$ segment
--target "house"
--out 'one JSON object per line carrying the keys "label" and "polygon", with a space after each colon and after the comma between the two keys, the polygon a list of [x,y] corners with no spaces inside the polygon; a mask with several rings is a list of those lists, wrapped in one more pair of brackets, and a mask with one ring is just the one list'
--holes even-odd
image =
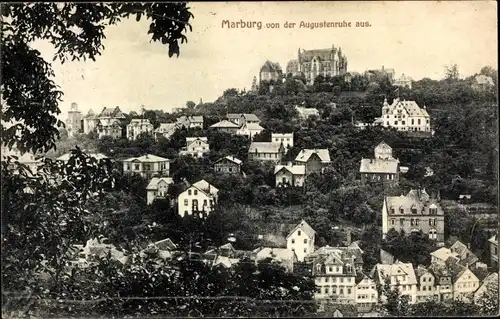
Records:
{"label": "house", "polygon": [[331,163],[330,157],[328,149],[302,149],[296,157],[295,162],[296,165],[304,165],[306,168],[306,175],[314,173],[320,174],[324,172],[325,168]]}
{"label": "house", "polygon": [[316,252],[307,256],[306,260],[313,262],[313,274],[316,286],[316,291],[314,296],[315,300],[322,304],[331,302],[355,304],[356,296],[356,279],[358,271],[357,267],[355,266],[357,255],[352,253],[351,249],[328,249],[319,254]]}
{"label": "house", "polygon": [[381,126],[388,128],[394,128],[400,131],[406,131],[431,132],[430,125],[430,118],[425,105],[421,108],[415,101],[408,101],[404,100],[402,101],[397,97],[390,106],[385,98],[384,100],[381,119],[383,121]]}
{"label": "house", "polygon": [[319,117],[320,115],[318,109],[314,108],[307,108],[303,107],[295,106],[296,110],[298,113],[299,118],[305,120],[312,116],[316,116]]}
{"label": "house", "polygon": [[430,263],[432,264],[426,269],[433,274],[438,296],[438,301],[444,301],[453,299],[453,290],[452,277],[450,267],[442,265],[439,265],[435,263]]}
{"label": "house", "polygon": [[355,279],[355,302],[359,313],[360,312],[366,312],[371,310],[375,307],[378,302],[378,292],[376,288],[376,282],[366,274],[362,272],[357,272],[357,275]]}
{"label": "house", "polygon": [[123,122],[125,120],[125,116],[118,106],[114,108],[110,108],[104,107],[102,111],[94,120],[96,122],[95,127],[97,131],[99,139],[105,136],[110,136],[114,138],[119,138],[122,136]]}
{"label": "house", "polygon": [[187,129],[191,129],[198,128],[203,129],[204,124],[204,120],[203,116],[185,116],[183,115],[176,119],[176,120],[180,127],[183,127]]}
{"label": "house", "polygon": [[202,255],[211,266],[222,266],[226,268],[230,268],[238,263],[242,260],[255,261],[255,253],[252,251],[239,250],[235,249],[231,243],[227,243],[219,247],[215,247],[208,250]]}
{"label": "house", "polygon": [[453,295],[455,300],[472,301],[474,296],[474,292],[480,287],[480,282],[476,275],[467,267],[459,266],[452,269],[453,277],[452,275],[453,283]]}
{"label": "house", "polygon": [[78,106],[77,103],[72,102],[71,105],[69,112],[68,110],[68,115],[67,119],[65,123],[65,127],[68,133],[68,137],[72,137],[82,132],[82,128],[83,120],[82,113],[78,110]]}
{"label": "house", "polygon": [[167,138],[168,139],[174,134],[176,130],[180,128],[181,125],[178,123],[160,123],[160,125],[154,132],[155,139],[157,140],[161,137]]}
{"label": "house", "polygon": [[115,260],[123,264],[127,263],[129,259],[127,255],[122,251],[118,250],[114,245],[110,244],[108,238],[92,238],[94,239],[89,239],[84,247],[80,245],[80,249],[78,253],[78,261],[79,267],[84,268],[97,263],[97,258],[105,258],[110,254],[111,259]]}
{"label": "house", "polygon": [[199,158],[203,157],[203,154],[207,153],[210,151],[210,147],[208,143],[208,138],[206,137],[186,137],[186,147],[184,147],[180,150],[179,154],[182,155],[190,155],[194,157],[199,157]]}
{"label": "house", "polygon": [[297,256],[295,252],[291,250],[283,248],[265,247],[259,247],[253,251],[255,254],[255,262],[258,263],[270,258],[274,262],[281,264],[288,272],[293,272],[293,267],[295,262],[297,262]]}
{"label": "house", "polygon": [[287,149],[292,148],[294,144],[293,141],[293,133],[271,133],[271,142],[273,142],[277,144],[283,144],[286,150]]}
{"label": "house", "polygon": [[178,196],[178,213],[183,217],[186,215],[191,215],[194,213],[201,213],[206,215],[214,209],[217,201],[218,195],[218,189],[208,183],[204,180],[200,180],[190,186]]}
{"label": "house", "polygon": [[474,80],[471,86],[473,90],[478,91],[484,91],[491,88],[495,86],[493,79],[491,77],[483,75],[479,75],[475,76]]}
{"label": "house", "polygon": [[436,241],[437,246],[444,246],[444,213],[439,203],[436,199],[432,198],[424,190],[417,190],[411,189],[406,196],[385,196],[382,211],[382,229],[384,238],[390,229],[394,228],[397,232],[403,230],[407,233],[422,230],[423,233],[428,234],[429,238]]}
{"label": "house", "polygon": [[150,244],[144,249],[140,253],[141,256],[151,255],[155,255],[162,259],[166,260],[170,260],[173,256],[173,252],[177,251],[177,245],[169,238],[167,238]]}
{"label": "house", "polygon": [[259,134],[265,129],[258,123],[245,123],[237,130],[236,135],[240,135],[245,136],[252,140],[253,139],[255,135]]}
{"label": "house", "polygon": [[354,258],[354,267],[358,272],[362,271],[363,265],[363,251],[357,246],[352,245],[347,247],[332,247],[328,245],[322,247],[309,254],[305,258],[305,262],[313,262],[317,259],[325,259],[328,255],[333,253],[337,255],[343,256],[343,258]]}
{"label": "house", "polygon": [[299,262],[303,262],[305,257],[306,256],[314,251],[315,246],[315,236],[316,232],[306,221],[302,220],[288,235],[286,239],[287,241],[287,249],[294,251],[296,255]]}
{"label": "house", "polygon": [[82,120],[83,122],[83,132],[84,134],[88,134],[95,131],[98,123],[97,117],[93,110],[91,108],[83,118]]}
{"label": "house", "polygon": [[305,178],[305,171],[306,167],[303,165],[293,165],[290,163],[286,165],[276,165],[274,172],[276,180],[276,187],[287,187],[291,186],[296,187],[300,187],[304,186]]}
{"label": "house", "polygon": [[283,73],[282,69],[279,63],[275,63],[268,60],[267,60],[263,65],[260,70],[259,75],[259,83],[262,83],[264,81],[270,82],[271,81],[276,82],[282,79]]}
{"label": "house", "polygon": [[126,130],[126,135],[129,140],[134,140],[141,134],[153,134],[154,127],[152,123],[147,119],[132,119],[130,123],[127,125]]}
{"label": "house", "polygon": [[214,171],[219,173],[234,174],[240,174],[241,172],[242,161],[233,156],[227,156],[218,160],[214,163]]}
{"label": "house", "polygon": [[459,257],[457,253],[453,252],[448,248],[444,247],[441,247],[435,251],[430,253],[431,257],[431,263],[438,264],[436,265],[444,266],[448,260],[448,262],[452,261],[457,262],[459,261]]}
{"label": "house", "polygon": [[498,272],[496,272],[489,274],[482,282],[479,287],[474,293],[474,299],[476,302],[485,297],[485,295],[488,296],[498,296],[499,292],[499,279]]}
{"label": "house", "polygon": [[254,114],[250,113],[251,114],[241,113],[228,113],[226,116],[227,120],[228,120],[234,123],[240,127],[244,126],[246,124],[258,124],[262,121]]}
{"label": "house", "polygon": [[16,166],[13,162],[17,162],[20,164],[27,166],[30,171],[30,175],[35,175],[39,168],[43,163],[42,158],[31,153],[27,152],[21,155],[21,152],[15,147],[11,148],[4,144],[2,144],[0,154],[2,162],[7,161],[7,158],[10,158],[11,162],[8,167],[13,170],[17,171]]}
{"label": "house", "polygon": [[148,154],[138,157],[134,157],[127,159],[123,161],[123,169],[124,173],[135,173],[140,174],[143,178],[150,179],[155,176],[169,176],[170,170],[170,160],[162,157],[150,154]]}
{"label": "house", "polygon": [[400,168],[398,159],[393,158],[392,153],[392,148],[383,141],[377,145],[374,150],[374,159],[366,159],[362,158],[359,171],[362,183],[378,182],[396,184],[399,180],[399,176]]}
{"label": "house", "polygon": [[491,238],[488,241],[490,252],[490,266],[494,268],[498,268],[499,263],[498,262],[498,242],[497,235],[496,235]]}
{"label": "house", "polygon": [[415,271],[417,282],[417,289],[416,302],[423,302],[431,300],[438,302],[440,297],[439,286],[437,283],[436,278],[432,272],[432,271],[421,265],[419,265]]}
{"label": "house", "polygon": [[277,162],[281,161],[286,152],[285,148],[282,144],[278,144],[271,142],[252,142],[249,148],[249,153],[248,151],[249,159],[252,160],[273,161]]}
{"label": "house", "polygon": [[396,79],[393,84],[394,86],[405,87],[411,89],[413,80],[410,76],[408,76],[403,73],[400,78]]}
{"label": "house", "polygon": [[174,184],[173,178],[169,177],[153,177],[149,183],[146,188],[147,194],[147,203],[148,205],[152,204],[155,199],[163,199],[167,198],[168,191],[169,185]]}
{"label": "house", "polygon": [[236,124],[230,121],[226,120],[222,120],[222,121],[216,123],[210,126],[210,128],[220,132],[224,132],[234,134],[239,130],[239,126]]}
{"label": "house", "polygon": [[[399,282],[401,295],[409,296],[410,300],[409,299],[410,304],[416,303],[417,289],[417,281],[414,269],[412,263],[404,263],[398,262],[394,264],[379,264],[375,265],[370,274],[370,277],[374,278],[375,282],[384,285],[386,278],[388,278],[391,287],[395,287]],[[382,296],[383,300],[385,299],[385,296]]]}

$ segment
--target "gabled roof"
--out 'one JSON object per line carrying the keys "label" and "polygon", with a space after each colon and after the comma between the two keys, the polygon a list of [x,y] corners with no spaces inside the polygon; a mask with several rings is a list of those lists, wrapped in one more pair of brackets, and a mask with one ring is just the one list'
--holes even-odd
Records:
{"label": "gabled roof", "polygon": [[370,159],[362,159],[361,162],[359,172],[362,173],[388,173],[395,174],[398,172],[399,160]]}
{"label": "gabled roof", "polygon": [[313,238],[316,232],[305,220],[302,220],[293,230],[289,232],[288,236],[286,237],[287,239],[296,231],[300,229],[301,230],[310,238]]}
{"label": "gabled roof", "polygon": [[256,153],[254,152],[261,153],[279,153],[282,146],[283,145],[271,142],[252,142],[249,148],[249,153]]}
{"label": "gabled roof", "polygon": [[169,238],[167,238],[156,242],[152,244],[149,245],[152,246],[153,246],[159,249],[160,250],[175,250],[177,247],[177,245],[173,243],[173,241]]}
{"label": "gabled roof", "polygon": [[294,259],[295,253],[294,251],[284,248],[265,247],[261,247],[254,250],[253,252],[256,253],[256,259],[257,261],[262,260],[267,258],[271,258],[275,260],[282,261],[289,261]]}
{"label": "gabled roof", "polygon": [[121,118],[125,118],[125,116],[118,106],[114,107],[116,108],[112,108],[104,107],[100,114],[99,113],[98,117],[106,117]]}
{"label": "gabled roof", "polygon": [[332,247],[327,245],[318,249],[312,253],[306,256],[307,260],[326,258],[326,256],[333,253],[339,255],[342,260],[351,260],[354,255],[354,263],[360,265],[358,264],[363,264],[363,259],[362,255],[363,253],[361,249],[356,247]]}
{"label": "gabled roof", "polygon": [[275,167],[274,174],[276,174],[283,169],[288,171],[293,175],[305,175],[305,166],[303,165],[276,165]]}
{"label": "gabled roof", "polygon": [[178,123],[191,122],[197,122],[195,123],[203,122],[203,116],[185,116],[183,115],[176,119],[176,120]]}
{"label": "gabled roof", "polygon": [[450,257],[454,257],[458,258],[458,254],[456,253],[451,252],[451,250],[445,247],[441,247],[435,251],[431,252],[431,256],[433,256],[444,262],[445,261]]}
{"label": "gabled roof", "polygon": [[239,128],[239,126],[232,122],[227,120],[223,120],[221,121],[216,123],[210,126],[212,128]]}
{"label": "gabled roof", "polygon": [[498,246],[498,244],[497,235],[495,235],[488,240],[489,242]]}
{"label": "gabled roof", "polygon": [[146,190],[157,190],[158,188],[158,184],[162,181],[168,184],[169,185],[174,183],[173,178],[169,177],[156,177],[152,178],[148,185],[147,184]]}
{"label": "gabled roof", "polygon": [[235,119],[239,119],[242,117],[244,117],[246,121],[256,122],[260,122],[260,120],[255,114],[251,113],[229,113],[228,112],[227,117],[230,120]]}
{"label": "gabled roof", "polygon": [[216,196],[219,190],[213,186],[203,179],[193,184],[188,188],[193,187],[194,187],[201,191],[207,195]]}
{"label": "gabled roof", "polygon": [[150,154],[148,154],[138,157],[134,157],[124,160],[124,162],[135,162],[150,163],[161,162],[170,161],[169,159],[165,158]]}
{"label": "gabled roof", "polygon": [[303,162],[307,162],[312,155],[315,154],[319,157],[322,163],[330,163],[330,159],[329,150],[327,149],[302,149],[299,154],[296,156],[295,161]]}
{"label": "gabled roof", "polygon": [[152,125],[149,119],[132,119],[130,123],[127,125],[139,125],[141,124]]}
{"label": "gabled roof", "polygon": [[377,264],[374,269],[378,278],[378,282],[384,282],[384,276],[392,276],[407,275],[408,277],[407,283],[411,285],[413,284],[417,284],[415,273],[412,263],[402,263],[398,262],[398,263],[387,265],[389,264]]}
{"label": "gabled roof", "polygon": [[245,129],[245,128],[249,130],[259,130],[261,131],[265,129],[258,123],[245,123],[242,127],[241,129]]}
{"label": "gabled roof", "polygon": [[225,157],[220,159],[215,162],[214,164],[225,160],[228,160],[234,163],[234,164],[241,165],[242,163],[242,161],[233,156],[227,156]]}
{"label": "gabled roof", "polygon": [[267,60],[261,68],[260,71],[263,72],[282,72],[282,69],[279,63],[275,63],[268,60]]}
{"label": "gabled roof", "polygon": [[179,127],[179,123],[160,123],[160,126],[154,131],[160,133],[166,132],[177,129]]}
{"label": "gabled roof", "polygon": [[188,145],[193,142],[198,140],[204,142],[204,143],[208,143],[208,138],[206,137],[186,137],[186,142]]}

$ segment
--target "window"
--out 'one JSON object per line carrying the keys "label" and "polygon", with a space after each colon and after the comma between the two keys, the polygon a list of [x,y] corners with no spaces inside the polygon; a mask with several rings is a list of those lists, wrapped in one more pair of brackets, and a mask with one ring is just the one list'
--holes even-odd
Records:
{"label": "window", "polygon": [[188,199],[185,199],[184,202],[184,206],[188,206]]}
{"label": "window", "polygon": [[404,208],[401,207],[399,210],[400,212],[400,214],[404,214]]}
{"label": "window", "polygon": [[395,214],[395,209],[391,207],[391,214]]}
{"label": "window", "polygon": [[337,265],[336,270],[336,272],[339,272],[339,267]]}
{"label": "window", "polygon": [[412,217],[411,222],[411,226],[414,226],[414,220]]}
{"label": "window", "polygon": [[351,294],[352,291],[351,288],[348,288],[347,290],[347,294]]}
{"label": "window", "polygon": [[192,204],[194,207],[198,207],[198,200],[197,199],[193,199]]}
{"label": "window", "polygon": [[298,236],[301,236],[301,231],[299,229],[298,234]]}
{"label": "window", "polygon": [[134,164],[134,170],[140,170],[140,164]]}
{"label": "window", "polygon": [[192,191],[190,190],[188,190],[188,195],[192,195]]}
{"label": "window", "polygon": [[400,221],[400,225],[403,226],[404,224],[404,218],[401,218]]}
{"label": "window", "polygon": [[196,190],[194,190],[194,195],[198,195],[198,191]]}
{"label": "window", "polygon": [[391,219],[391,225],[395,225],[395,220],[393,219]]}
{"label": "window", "polygon": [[329,270],[329,272],[332,272],[332,267],[330,265]]}
{"label": "window", "polygon": [[307,248],[304,248],[304,253],[307,253]]}
{"label": "window", "polygon": [[414,119],[411,120],[411,125],[414,125]]}
{"label": "window", "polygon": [[291,242],[293,245],[295,243],[295,239],[292,239]]}
{"label": "window", "polygon": [[[402,125],[405,125],[405,121],[402,121]],[[403,115],[403,117],[404,117],[404,116]]]}
{"label": "window", "polygon": [[325,288],[325,294],[328,294],[329,292],[329,288]]}
{"label": "window", "polygon": [[398,125],[398,121],[396,121],[395,120],[394,125]]}
{"label": "window", "polygon": [[307,244],[307,239],[304,239],[304,244]]}
{"label": "window", "polygon": [[415,225],[418,226],[419,224],[420,219],[419,221],[418,217],[415,221]]}
{"label": "window", "polygon": [[416,120],[418,121],[418,125],[422,124],[421,123],[421,119]]}
{"label": "window", "polygon": [[203,206],[206,206],[207,204],[207,199],[204,199],[203,202]]}
{"label": "window", "polygon": [[412,214],[417,214],[417,208],[414,206],[412,206],[411,210]]}

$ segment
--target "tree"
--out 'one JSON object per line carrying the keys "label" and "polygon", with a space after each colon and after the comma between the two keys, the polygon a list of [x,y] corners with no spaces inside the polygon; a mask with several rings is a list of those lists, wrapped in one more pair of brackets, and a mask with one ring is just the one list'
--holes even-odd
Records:
{"label": "tree", "polygon": [[187,101],[186,104],[186,108],[190,109],[188,110],[192,110],[196,107],[196,103],[192,101]]}
{"label": "tree", "polygon": [[452,65],[449,65],[445,66],[445,79],[448,80],[457,80],[459,77],[459,71],[457,63]]}
{"label": "tree", "polygon": [[15,144],[20,151],[46,152],[55,146],[55,142],[60,134],[57,128],[65,125],[55,117],[61,112],[58,105],[63,94],[53,80],[54,74],[50,64],[40,56],[40,52],[30,47],[29,43],[35,40],[45,40],[53,44],[56,50],[54,60],[58,59],[63,63],[70,60],[90,59],[95,60],[104,48],[102,42],[106,26],[118,24],[123,19],[135,15],[137,22],[143,17],[151,21],[148,33],[154,42],[160,41],[169,46],[169,56],[179,55],[179,39],[182,43],[188,40],[184,34],[190,28],[189,19],[193,17],[186,3],[100,3],[32,3],[28,4],[2,4],[1,11],[2,36],[1,41],[2,101],[2,120],[10,125],[1,124],[2,142],[11,147]]}
{"label": "tree", "polygon": [[408,315],[409,311],[410,296],[401,294],[400,285],[399,280],[394,287],[391,284],[390,276],[386,276],[383,278],[384,282],[382,283],[377,283],[377,289],[379,301],[379,307],[382,313],[382,314],[395,317],[402,317]]}

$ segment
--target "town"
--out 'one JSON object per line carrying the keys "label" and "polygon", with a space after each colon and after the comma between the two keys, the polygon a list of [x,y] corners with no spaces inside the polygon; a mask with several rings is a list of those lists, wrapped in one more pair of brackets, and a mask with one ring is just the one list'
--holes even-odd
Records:
{"label": "town", "polygon": [[[161,109],[140,105],[128,114],[115,104],[103,108],[71,102],[63,126],[57,129],[53,147],[21,146],[23,139],[2,146],[2,213],[8,234],[3,245],[2,270],[6,291],[14,291],[22,285],[40,287],[25,293],[41,296],[35,307],[67,316],[73,315],[268,316],[341,317],[491,315],[498,313],[498,93],[498,71],[487,65],[469,77],[459,77],[459,65],[446,66],[442,79],[415,79],[385,66],[358,72],[348,69],[348,53],[335,44],[328,48],[298,48],[296,59],[288,61],[284,70],[278,62],[264,61],[247,89],[228,88],[214,101],[187,101],[185,106]],[[11,307],[17,304],[3,294]]]}

